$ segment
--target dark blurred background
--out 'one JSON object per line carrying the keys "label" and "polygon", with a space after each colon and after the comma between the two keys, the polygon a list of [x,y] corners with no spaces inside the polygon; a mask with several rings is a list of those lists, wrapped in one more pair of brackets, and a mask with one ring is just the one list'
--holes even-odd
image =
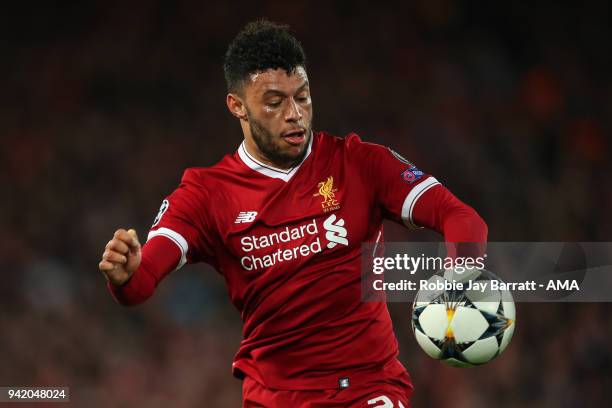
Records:
{"label": "dark blurred background", "polygon": [[[230,376],[231,360],[241,338],[240,316],[229,304],[222,278],[208,266],[191,266],[171,275],[145,305],[125,309],[114,303],[96,266],[104,246],[117,227],[135,227],[143,239],[163,197],[175,188],[185,167],[210,165],[237,148],[242,138],[238,122],[226,111],[222,61],[226,46],[245,23],[259,16],[290,24],[306,49],[315,111],[315,128],[342,135],[355,130],[363,139],[389,145],[430,173],[482,214],[489,226],[490,241],[610,241],[612,229],[611,148],[612,89],[611,10],[607,1],[569,2],[491,2],[428,0],[378,4],[365,1],[308,2],[304,1],[211,2],[195,1],[16,2],[3,5],[0,14],[0,179],[0,386],[71,386],[73,407],[239,407],[241,384]],[[612,306],[608,304],[519,304],[517,330],[507,352],[486,366],[465,370],[451,369],[425,356],[416,344],[409,324],[410,304],[390,304],[401,349],[401,359],[412,374],[416,389],[413,405],[421,407],[562,407],[608,406],[612,392]],[[409,231],[389,224],[386,240],[438,240],[434,233]]]}

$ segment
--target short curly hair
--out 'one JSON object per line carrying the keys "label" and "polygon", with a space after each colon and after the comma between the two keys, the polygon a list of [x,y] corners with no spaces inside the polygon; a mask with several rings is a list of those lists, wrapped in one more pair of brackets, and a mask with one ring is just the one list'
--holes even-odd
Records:
{"label": "short curly hair", "polygon": [[268,70],[282,68],[289,74],[299,66],[306,67],[306,56],[300,43],[291,33],[288,26],[277,24],[264,19],[248,23],[237,35],[230,44],[225,55],[224,71],[228,92],[240,92],[245,81],[251,74]]}

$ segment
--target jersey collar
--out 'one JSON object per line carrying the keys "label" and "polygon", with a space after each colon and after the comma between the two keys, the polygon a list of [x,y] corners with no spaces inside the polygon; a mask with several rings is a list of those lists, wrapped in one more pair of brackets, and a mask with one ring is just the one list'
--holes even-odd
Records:
{"label": "jersey collar", "polygon": [[303,159],[299,164],[289,169],[279,169],[266,164],[262,163],[249,154],[245,146],[245,141],[243,141],[238,149],[238,154],[243,163],[253,170],[258,172],[268,177],[280,179],[286,182],[290,180],[311,153],[313,140],[314,136],[314,132],[311,131],[311,135],[307,149]]}

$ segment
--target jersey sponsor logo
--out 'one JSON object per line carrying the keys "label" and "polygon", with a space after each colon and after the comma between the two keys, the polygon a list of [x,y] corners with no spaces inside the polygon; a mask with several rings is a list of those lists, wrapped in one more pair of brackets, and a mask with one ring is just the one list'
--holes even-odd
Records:
{"label": "jersey sponsor logo", "polygon": [[161,205],[158,213],[155,219],[154,220],[151,228],[152,228],[158,225],[167,209],[169,208],[169,201],[166,199],[164,199]]}
{"label": "jersey sponsor logo", "polygon": [[238,214],[238,215],[235,221],[236,224],[243,223],[250,223],[254,221],[258,213],[255,211],[243,211]]}
{"label": "jersey sponsor logo", "polygon": [[321,235],[324,230],[327,241],[326,249],[331,249],[339,245],[349,246],[348,235],[344,219],[338,219],[336,215],[332,214],[324,220],[322,231],[315,218],[292,227],[288,226],[270,233],[261,235],[257,234],[240,237],[240,248],[243,253],[240,262],[243,269],[249,271],[259,270],[271,267],[277,264],[313,256],[325,250],[324,242],[322,242]]}
{"label": "jersey sponsor logo", "polygon": [[312,195],[316,197],[319,196],[323,197],[321,204],[324,213],[331,211],[336,210],[340,208],[340,202],[336,198],[334,193],[339,190],[333,186],[334,182],[333,176],[330,176],[324,181],[319,182],[317,186],[318,192]]}
{"label": "jersey sponsor logo", "polygon": [[[243,269],[250,271],[271,267],[278,263],[295,260],[301,257],[307,257],[322,251],[316,219],[310,221],[293,227],[288,226],[279,231],[264,235],[253,235],[245,236],[240,239],[241,249],[245,254],[240,261]],[[260,255],[260,251],[264,250],[271,248],[267,254]],[[283,244],[290,244],[283,247],[285,248],[279,248]],[[309,237],[313,237],[315,239],[309,242]],[[257,251],[258,255],[250,254]],[[295,245],[292,247],[286,247],[290,245]]]}
{"label": "jersey sponsor logo", "polygon": [[341,218],[337,220],[336,214],[332,214],[324,221],[323,226],[326,231],[326,237],[328,241],[327,247],[330,249],[334,248],[336,245],[340,244],[348,246],[347,231],[344,227],[345,221]]}

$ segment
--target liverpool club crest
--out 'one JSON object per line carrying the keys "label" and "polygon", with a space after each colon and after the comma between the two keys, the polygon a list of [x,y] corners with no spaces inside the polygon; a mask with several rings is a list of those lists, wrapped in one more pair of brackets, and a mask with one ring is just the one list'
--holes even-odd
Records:
{"label": "liverpool club crest", "polygon": [[332,176],[330,176],[324,181],[322,181],[317,184],[318,192],[312,195],[315,196],[320,196],[323,198],[321,204],[324,213],[335,210],[340,208],[340,203],[335,196],[335,192],[337,192],[337,188],[334,188],[334,180]]}

